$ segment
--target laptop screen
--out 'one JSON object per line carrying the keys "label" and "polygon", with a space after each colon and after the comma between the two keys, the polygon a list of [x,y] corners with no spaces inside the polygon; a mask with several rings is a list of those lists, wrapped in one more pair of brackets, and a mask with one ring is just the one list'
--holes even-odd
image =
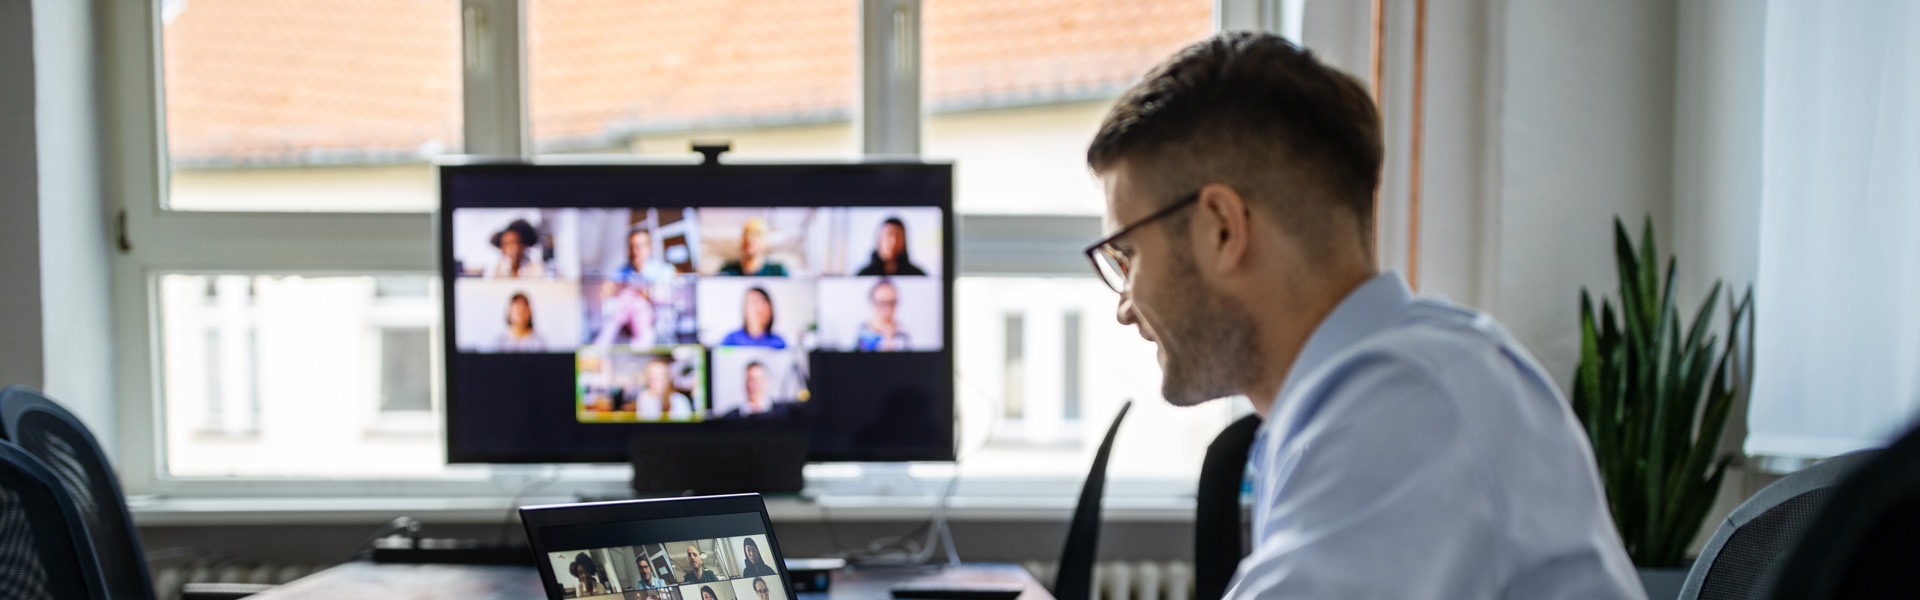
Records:
{"label": "laptop screen", "polygon": [[539,532],[546,567],[551,569],[562,598],[623,598],[629,600],[792,600],[760,513],[736,513],[545,527]]}

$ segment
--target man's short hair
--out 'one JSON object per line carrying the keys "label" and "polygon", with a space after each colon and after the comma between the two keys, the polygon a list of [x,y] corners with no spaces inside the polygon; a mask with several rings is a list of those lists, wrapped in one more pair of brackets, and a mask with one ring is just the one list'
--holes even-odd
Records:
{"label": "man's short hair", "polygon": [[1379,113],[1362,82],[1319,61],[1313,54],[1275,35],[1249,32],[1225,32],[1187,47],[1150,71],[1116,101],[1087,150],[1089,167],[1103,174],[1125,160],[1154,166],[1144,177],[1166,203],[1207,183],[1225,183],[1252,202],[1272,208],[1284,227],[1311,239],[1323,239],[1330,208],[1345,210],[1360,222],[1362,238],[1370,249],[1374,196],[1384,152]]}

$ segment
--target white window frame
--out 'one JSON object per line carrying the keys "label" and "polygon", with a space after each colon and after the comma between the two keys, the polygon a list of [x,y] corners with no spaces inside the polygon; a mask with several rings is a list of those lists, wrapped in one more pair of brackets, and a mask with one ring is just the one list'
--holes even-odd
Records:
{"label": "white window frame", "polygon": [[[129,495],[193,498],[338,497],[511,497],[554,471],[543,465],[451,465],[443,476],[410,478],[176,477],[166,473],[158,277],[171,273],[257,273],[313,276],[434,275],[437,294],[436,215],[431,212],[179,212],[165,207],[168,176],[162,79],[160,0],[103,3],[103,117],[107,154],[107,207],[120,247],[112,262],[118,434],[116,468]],[[530,157],[525,0],[460,0],[463,44],[463,146],[467,154]],[[863,152],[868,155],[919,155],[924,117],[920,95],[920,0],[860,0],[860,89],[855,120]],[[1098,217],[1009,217],[961,215],[961,275],[1092,275],[1076,251],[1100,226]],[[1070,497],[1078,488],[1075,478],[967,478],[960,487],[961,495]],[[630,472],[625,465],[571,465],[558,469],[562,479],[541,494],[616,494],[626,489]],[[1191,480],[1131,479],[1115,482],[1112,494],[1165,498],[1192,494]],[[813,484],[827,493],[861,493],[859,468],[809,468]],[[909,472],[920,483],[943,480],[951,470],[941,465],[879,467],[881,473]],[[1257,5],[1273,12],[1281,0],[1217,0],[1216,13]]]}

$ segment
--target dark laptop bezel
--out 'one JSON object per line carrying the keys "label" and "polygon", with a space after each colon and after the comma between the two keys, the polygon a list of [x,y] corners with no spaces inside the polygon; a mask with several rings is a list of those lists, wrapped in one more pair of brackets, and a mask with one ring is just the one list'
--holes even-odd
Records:
{"label": "dark laptop bezel", "polygon": [[[731,495],[650,499],[520,507],[519,512],[547,597],[553,600],[565,600],[564,593],[555,597],[554,592],[560,589],[548,555],[550,551],[539,531],[543,528],[748,513],[757,513],[763,525],[771,559],[788,600],[796,600],[785,562],[763,499],[759,494],[749,493]],[[632,545],[667,542],[636,542]]]}

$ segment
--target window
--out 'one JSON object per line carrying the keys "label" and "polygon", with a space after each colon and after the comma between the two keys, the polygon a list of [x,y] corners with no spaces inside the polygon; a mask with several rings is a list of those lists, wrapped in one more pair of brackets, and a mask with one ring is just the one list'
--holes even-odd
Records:
{"label": "window", "polygon": [[168,4],[162,31],[165,131],[170,189],[162,201],[174,210],[305,211],[422,211],[436,203],[430,157],[460,151],[461,97],[458,0],[195,0]]}
{"label": "window", "polygon": [[686,157],[693,140],[729,140],[736,156],[857,156],[853,119],[858,33],[857,12],[844,0],[816,0],[679,2],[592,0],[528,0],[528,20],[532,138],[536,152],[636,153]]}
{"label": "window", "polygon": [[[135,493],[253,489],[232,481],[270,478],[352,480],[407,494],[516,490],[511,477],[446,465],[440,447],[439,302],[429,213],[437,201],[431,161],[446,154],[636,154],[685,156],[691,139],[727,139],[739,156],[852,157],[862,150],[862,130],[912,131],[929,158],[957,160],[963,235],[956,312],[962,429],[991,434],[963,447],[965,473],[983,478],[1075,476],[1121,399],[1135,399],[1133,423],[1117,452],[1115,473],[1130,477],[1190,478],[1199,453],[1230,412],[1224,405],[1176,411],[1160,402],[1151,346],[1109,319],[1114,298],[1088,273],[1076,250],[1099,230],[1100,195],[1081,163],[1084,146],[1110,100],[1152,63],[1211,29],[1208,0],[1022,3],[1009,0],[891,0],[917,15],[921,35],[874,34],[914,20],[862,21],[861,4],[833,0],[677,2],[658,0],[156,0],[109,4],[104,10],[118,40],[111,52],[113,114],[137,116],[109,130],[127,189],[118,193],[127,248],[116,260],[116,313],[129,325],[118,357],[128,397],[152,399],[128,408],[122,446],[157,449],[151,462],[127,461],[121,470]],[[863,71],[918,85],[923,120],[876,117],[914,103],[862,86]],[[314,493],[349,493],[367,486],[300,487]]]}

